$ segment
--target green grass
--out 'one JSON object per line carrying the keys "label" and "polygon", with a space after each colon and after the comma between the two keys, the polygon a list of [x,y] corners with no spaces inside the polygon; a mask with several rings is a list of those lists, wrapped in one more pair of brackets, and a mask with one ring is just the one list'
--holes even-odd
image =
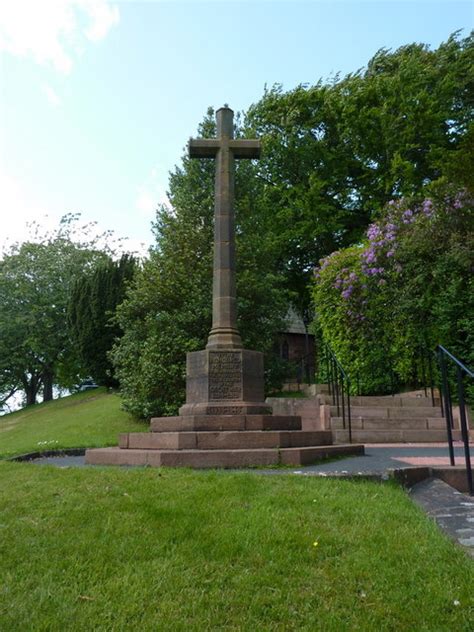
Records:
{"label": "green grass", "polygon": [[32,406],[10,414],[0,417],[0,458],[31,452],[74,447],[98,447],[118,444],[118,433],[148,431],[148,425],[137,421],[120,409],[120,399],[117,394],[109,393],[104,389],[97,389],[74,395],[50,402]]}
{"label": "green grass", "polygon": [[13,631],[168,630],[297,631],[471,631],[474,618],[472,562],[437,530],[400,488],[389,484],[218,472],[199,472],[152,469],[62,469],[31,464],[1,462],[0,471],[0,630]]}

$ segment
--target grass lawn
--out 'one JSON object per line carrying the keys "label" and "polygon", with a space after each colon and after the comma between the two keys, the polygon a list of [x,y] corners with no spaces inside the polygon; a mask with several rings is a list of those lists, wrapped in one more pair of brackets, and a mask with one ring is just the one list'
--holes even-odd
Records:
{"label": "grass lawn", "polygon": [[7,415],[0,417],[0,458],[30,452],[73,447],[98,447],[117,444],[119,432],[148,431],[148,424],[137,422],[129,415],[120,409],[120,399],[118,395],[108,392],[103,388],[73,395],[42,404],[35,405]]}
{"label": "grass lawn", "polygon": [[472,631],[474,618],[474,565],[411,502],[403,490],[391,484],[220,472],[106,468],[62,469],[31,464],[1,462],[0,471],[0,631],[183,630],[285,631],[289,630],[354,631]]}

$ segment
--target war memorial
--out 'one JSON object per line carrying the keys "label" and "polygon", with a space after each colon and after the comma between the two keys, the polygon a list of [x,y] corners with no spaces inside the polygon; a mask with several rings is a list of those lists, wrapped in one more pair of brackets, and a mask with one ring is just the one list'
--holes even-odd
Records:
{"label": "war memorial", "polygon": [[187,353],[186,372],[186,403],[179,409],[180,416],[152,418],[149,433],[130,433],[119,435],[119,447],[94,449],[86,451],[86,462],[90,464],[138,465],[205,468],[222,467],[229,468],[255,466],[307,464],[326,457],[364,453],[363,445],[347,444],[333,445],[331,430],[302,430],[301,417],[292,415],[274,415],[264,396],[264,355],[259,351],[244,349],[237,327],[236,292],[234,191],[234,161],[240,159],[258,159],[261,151],[260,140],[233,138],[233,110],[225,106],[216,112],[217,134],[216,139],[190,139],[189,154],[191,158],[214,159],[216,164],[212,316],[212,326],[205,350]]}

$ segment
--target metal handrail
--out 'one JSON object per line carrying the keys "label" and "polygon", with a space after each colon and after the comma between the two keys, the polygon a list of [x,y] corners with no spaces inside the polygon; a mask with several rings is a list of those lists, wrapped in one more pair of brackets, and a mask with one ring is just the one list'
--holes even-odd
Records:
{"label": "metal handrail", "polygon": [[474,372],[472,371],[468,368],[459,360],[453,355],[444,347],[442,345],[438,345],[437,349],[443,352],[443,354],[448,356],[451,360],[455,362],[458,366],[461,369],[470,377],[474,378]]}
{"label": "metal handrail", "polygon": [[466,472],[469,494],[474,496],[472,469],[470,456],[469,435],[469,430],[467,421],[466,408],[463,379],[466,376],[474,379],[474,372],[469,369],[451,353],[441,345],[436,347],[441,373],[441,380],[444,405],[444,414],[446,421],[451,466],[455,466],[455,461],[453,445],[452,430],[454,426],[453,421],[452,399],[447,367],[446,358],[455,364],[456,370],[457,393],[459,406],[461,429],[461,433],[464,446],[464,455],[466,466]]}
{"label": "metal handrail", "polygon": [[323,347],[325,351],[326,368],[328,383],[329,393],[332,398],[333,405],[337,407],[337,416],[342,410],[343,429],[346,429],[346,413],[347,415],[347,426],[349,437],[349,443],[352,443],[351,394],[350,396],[351,386],[351,382],[349,377],[333,351],[327,343],[323,342]]}

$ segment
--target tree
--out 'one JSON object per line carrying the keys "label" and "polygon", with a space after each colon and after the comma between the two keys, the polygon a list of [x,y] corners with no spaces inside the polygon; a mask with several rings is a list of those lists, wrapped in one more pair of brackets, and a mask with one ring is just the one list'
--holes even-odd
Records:
{"label": "tree", "polygon": [[137,266],[137,260],[129,255],[123,255],[118,262],[111,259],[100,261],[97,267],[86,272],[74,281],[69,298],[67,311],[69,330],[79,357],[83,371],[101,385],[117,387],[118,383],[114,375],[113,368],[108,356],[114,341],[122,335],[122,330],[114,320],[115,310],[124,298],[127,285],[133,277]]}
{"label": "tree", "polygon": [[107,258],[112,250],[106,245],[98,248],[101,239],[111,237],[108,233],[95,237],[91,236],[94,225],[78,226],[79,215],[68,214],[61,219],[58,230],[41,236],[38,225],[32,241],[13,245],[0,262],[0,366],[1,370],[0,389],[3,398],[17,391],[23,391],[27,405],[34,404],[41,389],[45,402],[53,397],[53,385],[71,386],[77,377],[79,367],[78,358],[69,336],[66,320],[66,311],[71,287],[75,278],[90,267]]}
{"label": "tree", "polygon": [[474,266],[474,200],[466,190],[456,191],[443,183],[430,185],[425,198],[408,198],[389,202],[378,220],[369,227],[366,240],[360,245],[336,252],[324,259],[316,273],[313,293],[318,327],[352,377],[358,376],[361,384],[368,392],[387,388],[391,370],[401,383],[409,383],[418,363],[421,349],[434,349],[440,342],[470,366],[474,365],[474,299],[472,273]]}
{"label": "tree", "polygon": [[265,234],[271,235],[278,266],[286,277],[288,287],[298,290],[303,304],[309,303],[308,285],[312,271],[320,259],[334,251],[358,242],[369,224],[389,200],[420,194],[424,186],[448,174],[458,174],[456,181],[472,179],[472,173],[466,166],[472,159],[472,110],[474,51],[472,34],[463,40],[455,33],[435,51],[420,43],[404,46],[393,52],[381,49],[368,63],[366,68],[329,82],[320,81],[312,86],[302,85],[285,93],[279,85],[271,87],[247,113],[245,125],[263,139],[263,152],[256,173],[263,186],[257,204]]}

